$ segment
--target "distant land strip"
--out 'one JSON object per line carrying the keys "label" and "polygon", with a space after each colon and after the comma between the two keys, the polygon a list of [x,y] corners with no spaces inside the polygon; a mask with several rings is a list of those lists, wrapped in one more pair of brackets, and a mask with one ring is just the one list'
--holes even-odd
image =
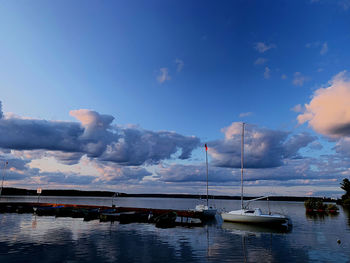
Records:
{"label": "distant land strip", "polygon": [[[182,194],[130,194],[118,192],[104,191],[88,191],[78,190],[48,189],[42,189],[41,196],[70,196],[93,197],[129,197],[156,198],[185,198],[202,199],[206,199],[206,195]],[[21,195],[36,196],[38,195],[36,190],[27,189],[19,188],[3,188],[2,195],[11,196]],[[269,196],[269,201],[293,201],[304,202],[311,197],[285,196]],[[235,200],[239,200],[242,198],[239,196],[213,195],[209,195],[208,198],[211,199],[220,199]],[[325,202],[336,202],[336,200],[328,197],[313,197],[311,198],[319,199]],[[249,200],[260,197],[260,196],[255,197],[249,196],[251,197],[244,197],[244,200]]]}

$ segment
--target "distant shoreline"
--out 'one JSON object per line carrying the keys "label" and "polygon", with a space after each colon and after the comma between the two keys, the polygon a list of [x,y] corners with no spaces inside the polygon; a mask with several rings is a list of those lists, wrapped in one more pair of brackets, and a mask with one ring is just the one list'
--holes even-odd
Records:
{"label": "distant shoreline", "polygon": [[[60,196],[93,197],[119,197],[154,198],[185,198],[202,199],[206,199],[206,195],[184,194],[130,194],[117,192],[105,191],[92,191],[74,190],[52,189],[43,189],[40,195],[43,196]],[[4,187],[2,191],[2,195],[13,196],[19,195],[36,196],[38,195],[36,190],[27,189],[19,188],[6,188]],[[269,196],[269,201],[292,201],[303,202],[310,198],[310,197],[286,196]],[[232,200],[240,200],[240,196],[214,195],[208,195],[209,199]],[[321,199],[325,202],[336,202],[336,200],[328,197],[311,197],[311,198]],[[248,200],[253,199],[259,197],[259,196],[254,197],[250,196],[248,197],[244,197],[244,200]]]}

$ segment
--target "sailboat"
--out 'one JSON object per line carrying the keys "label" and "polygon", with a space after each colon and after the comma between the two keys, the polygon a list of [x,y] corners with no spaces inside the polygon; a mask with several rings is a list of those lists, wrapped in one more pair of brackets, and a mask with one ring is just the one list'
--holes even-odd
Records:
{"label": "sailboat", "polygon": [[205,145],[206,159],[206,174],[207,192],[206,205],[200,204],[195,206],[195,212],[199,212],[202,213],[203,217],[206,218],[214,218],[216,214],[217,210],[215,208],[209,207],[208,188],[208,161],[207,152],[208,148],[206,143]]}
{"label": "sailboat", "polygon": [[[245,123],[242,123],[242,127],[241,150],[241,209],[228,212],[221,213],[221,218],[222,216],[223,221],[239,223],[260,224],[268,226],[288,225],[290,222],[289,218],[285,215],[275,213],[275,214],[271,213],[265,214],[262,212],[260,208],[250,209],[246,206],[244,206],[243,199],[243,176],[244,154],[244,129]],[[267,197],[263,197],[261,198],[257,198],[249,201],[254,201],[262,199]]]}

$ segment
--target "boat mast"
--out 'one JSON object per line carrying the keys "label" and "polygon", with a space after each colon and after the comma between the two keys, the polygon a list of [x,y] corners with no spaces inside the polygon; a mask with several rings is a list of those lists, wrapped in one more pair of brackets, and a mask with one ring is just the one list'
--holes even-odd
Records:
{"label": "boat mast", "polygon": [[207,144],[205,144],[206,159],[206,173],[207,187],[207,207],[209,207],[208,202],[208,162],[207,151],[208,147],[207,149]]}
{"label": "boat mast", "polygon": [[6,167],[8,165],[8,161],[6,161],[3,167],[2,182],[0,192],[0,197],[2,195],[3,187],[4,180]]}
{"label": "boat mast", "polygon": [[242,125],[242,129],[241,146],[241,207],[242,211],[244,207],[243,204],[243,171],[244,155],[244,128],[245,124],[243,121]]}

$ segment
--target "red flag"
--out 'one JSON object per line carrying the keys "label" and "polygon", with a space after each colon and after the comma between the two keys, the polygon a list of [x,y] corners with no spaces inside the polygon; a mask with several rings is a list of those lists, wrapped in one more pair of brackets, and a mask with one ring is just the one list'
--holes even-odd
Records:
{"label": "red flag", "polygon": [[205,144],[205,149],[207,152],[208,149],[207,144]]}

